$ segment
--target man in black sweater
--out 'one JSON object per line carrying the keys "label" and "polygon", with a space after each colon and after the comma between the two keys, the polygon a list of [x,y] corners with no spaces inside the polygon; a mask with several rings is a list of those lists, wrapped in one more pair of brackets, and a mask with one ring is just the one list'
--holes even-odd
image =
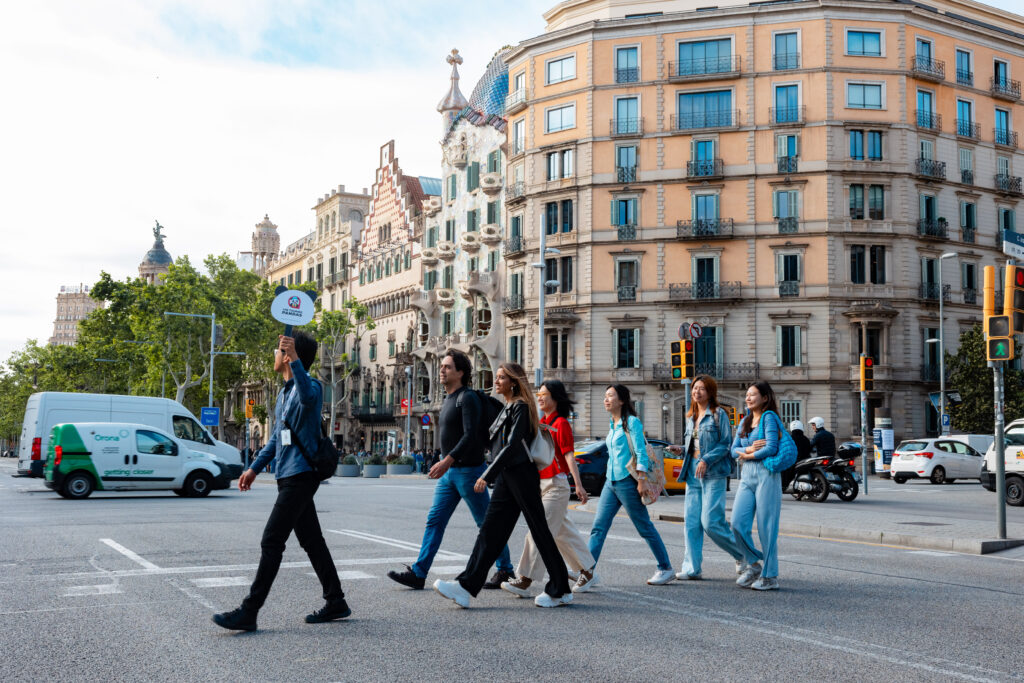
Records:
{"label": "man in black sweater", "polygon": [[813,430],[813,434],[811,440],[811,447],[817,457],[833,457],[836,453],[836,443],[834,435],[825,429],[825,423],[823,417],[813,417],[810,421]]}
{"label": "man in black sweater", "polygon": [[[479,396],[469,388],[473,368],[467,355],[450,349],[442,360],[440,367],[440,380],[447,393],[441,409],[438,423],[442,458],[430,469],[428,477],[439,480],[435,488],[433,504],[428,514],[425,532],[417,561],[403,571],[390,570],[387,575],[394,581],[414,589],[423,589],[429,569],[442,541],[445,529],[460,500],[465,500],[478,527],[482,524],[489,502],[489,496],[486,490],[480,493],[474,492],[474,485],[486,468],[484,456],[487,446],[481,439],[482,408]],[[484,587],[490,589],[500,588],[501,582],[516,578],[507,545],[502,551],[496,563],[496,572]]]}

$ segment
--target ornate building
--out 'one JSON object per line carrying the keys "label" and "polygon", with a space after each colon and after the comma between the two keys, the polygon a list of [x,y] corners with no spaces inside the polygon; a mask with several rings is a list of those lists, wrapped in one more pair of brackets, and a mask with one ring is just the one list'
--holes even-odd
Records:
{"label": "ornate building", "polygon": [[240,252],[236,261],[239,268],[250,270],[261,277],[265,277],[270,263],[277,255],[280,249],[280,236],[277,230],[277,226],[269,218],[269,214],[265,214],[263,221],[256,224],[251,239],[251,250],[247,252]]}
{"label": "ornate building", "polygon": [[75,345],[78,335],[78,325],[80,321],[85,319],[92,311],[103,306],[102,302],[94,300],[89,294],[89,286],[81,284],[77,286],[61,286],[57,298],[56,314],[54,324],[53,334],[47,342],[51,345],[62,345],[71,346]]}
{"label": "ornate building", "polygon": [[416,314],[410,302],[419,293],[421,280],[420,245],[423,227],[422,206],[439,200],[442,185],[439,179],[405,175],[398,163],[393,139],[380,148],[379,164],[375,174],[369,213],[366,219],[354,268],[351,294],[368,307],[377,328],[365,334],[351,351],[359,360],[361,373],[350,380],[350,414],[355,419],[345,441],[382,455],[404,441],[405,420],[401,416],[401,400],[406,396],[408,388],[406,368],[411,368],[412,352],[416,331]]}
{"label": "ornate building", "polygon": [[[442,197],[432,197],[424,204],[425,228],[422,238],[423,289],[411,299],[418,316],[413,354],[415,358],[414,417],[428,414],[436,425],[443,393],[436,380],[440,358],[449,347],[468,353],[474,364],[473,386],[490,391],[494,373],[503,353],[503,319],[499,312],[503,293],[504,271],[501,259],[503,186],[502,179],[506,121],[502,116],[509,78],[503,58],[507,49],[495,55],[467,101],[459,89],[458,65],[463,61],[456,49],[446,58],[453,68],[449,92],[437,107],[443,118],[442,161]],[[425,432],[426,447],[433,447],[433,431]]]}
{"label": "ornate building", "polygon": [[[696,344],[698,371],[718,377],[724,402],[740,408],[746,383],[759,378],[772,382],[785,420],[822,415],[837,436],[859,435],[858,356],[863,351],[877,360],[870,406],[890,412],[899,437],[937,433],[939,424],[928,393],[938,390],[939,326],[948,352],[955,350],[960,332],[981,320],[981,267],[1002,262],[1000,229],[1016,230],[1015,213],[1022,200],[1019,130],[1024,124],[1020,82],[1011,75],[1024,73],[1024,18],[966,0],[895,2],[864,0],[703,5],[693,0],[630,3],[613,0],[565,0],[546,13],[547,32],[518,44],[505,58],[509,73],[505,248],[507,356],[534,366],[539,342],[546,345],[545,375],[568,380],[579,403],[578,435],[601,435],[608,425],[600,398],[610,382],[630,385],[651,435],[680,439],[684,398],[667,367],[667,350],[681,322],[700,322],[704,333]],[[537,334],[540,277],[561,282],[549,295],[546,328]],[[540,230],[558,255],[538,253]],[[543,275],[530,265],[544,259]]]}
{"label": "ornate building", "polygon": [[147,281],[150,285],[158,284],[159,276],[168,272],[169,266],[174,260],[164,246],[163,227],[157,221],[153,229],[154,241],[153,245],[144,257],[138,268],[139,276]]}

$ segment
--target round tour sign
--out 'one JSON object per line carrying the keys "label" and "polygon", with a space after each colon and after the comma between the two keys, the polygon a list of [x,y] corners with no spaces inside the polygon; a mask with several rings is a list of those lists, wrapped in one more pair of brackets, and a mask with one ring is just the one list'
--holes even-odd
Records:
{"label": "round tour sign", "polygon": [[679,339],[684,339],[688,337],[690,328],[690,323],[684,322],[679,326],[678,331],[678,335]]}
{"label": "round tour sign", "polygon": [[272,303],[271,312],[273,319],[286,325],[302,326],[310,322],[313,318],[315,312],[313,300],[308,294],[300,290],[285,290],[276,296]]}

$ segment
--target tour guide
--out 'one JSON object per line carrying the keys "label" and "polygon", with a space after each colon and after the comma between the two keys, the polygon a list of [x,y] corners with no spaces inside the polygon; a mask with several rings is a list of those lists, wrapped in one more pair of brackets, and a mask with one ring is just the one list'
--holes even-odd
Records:
{"label": "tour guide", "polygon": [[239,490],[248,491],[257,474],[276,456],[278,495],[264,531],[261,544],[262,552],[256,575],[248,595],[237,610],[213,615],[213,622],[226,629],[251,631],[257,628],[256,616],[266,599],[280,566],[286,542],[292,531],[307,554],[322,585],[326,606],[305,617],[306,623],[319,623],[347,617],[352,614],[346,602],[332,557],[323,537],[313,499],[319,485],[319,480],[296,444],[300,440],[307,453],[313,453],[320,437],[320,411],[322,392],[320,385],[309,378],[308,370],[316,358],[317,344],[308,334],[296,330],[294,337],[281,336],[275,352],[274,369],[286,381],[278,395],[275,410],[276,422],[271,438],[239,480]]}

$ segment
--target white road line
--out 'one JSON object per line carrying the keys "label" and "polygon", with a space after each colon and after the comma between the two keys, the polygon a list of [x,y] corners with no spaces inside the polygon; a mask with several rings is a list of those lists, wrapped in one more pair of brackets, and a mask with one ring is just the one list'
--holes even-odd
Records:
{"label": "white road line", "polygon": [[219,611],[217,607],[202,595],[191,588],[184,583],[176,579],[166,579],[167,583],[173,586],[190,598],[191,598],[207,609],[213,612]]}
{"label": "white road line", "polygon": [[949,553],[937,551],[921,550],[917,550],[915,551],[909,551],[910,554],[915,554],[931,556],[945,557],[952,556],[954,553]]}
{"label": "white road line", "polygon": [[627,537],[609,534],[605,536],[608,539],[631,542],[638,542],[636,543],[644,542],[643,539],[634,537]]}
{"label": "white road line", "polygon": [[[945,668],[922,662],[913,661],[898,655],[905,655],[906,650],[899,650],[882,645],[853,640],[845,636],[833,636],[831,641],[821,639],[830,636],[819,632],[721,610],[702,607],[686,607],[677,600],[658,598],[642,593],[613,588],[605,588],[603,592],[628,596],[626,600],[647,602],[656,609],[682,615],[695,620],[719,623],[728,627],[741,628],[760,633],[773,640],[780,638],[837,651],[965,680],[984,682],[990,681],[993,675],[1009,678],[1014,677],[1006,672],[964,664],[949,660],[931,658],[951,668]],[[957,670],[951,667],[973,670],[977,675]],[[890,651],[892,655],[881,654],[881,651]]]}
{"label": "white road line", "polygon": [[76,597],[90,595],[102,595],[124,593],[115,582],[114,584],[89,585],[69,587],[65,592],[63,597]]}
{"label": "white road line", "polygon": [[249,586],[252,582],[251,578],[240,577],[212,577],[192,579],[190,581],[195,587],[200,588],[225,587],[230,586]]}
{"label": "white road line", "polygon": [[[345,570],[337,572],[340,580],[346,580],[369,579],[378,578],[371,574],[357,570]],[[307,575],[312,576],[317,576],[316,572],[307,572]]]}
{"label": "white road line", "polygon": [[0,616],[24,614],[33,614],[37,613],[97,609],[111,607],[140,606],[144,606],[169,603],[181,603],[183,600],[159,600],[155,601],[114,603],[92,604],[87,604],[83,605],[20,610],[0,611]]}
{"label": "white road line", "polygon": [[143,558],[133,551],[125,547],[113,540],[108,538],[98,540],[132,560],[148,570],[159,570],[160,568],[155,564]]}
{"label": "white road line", "polygon": [[451,565],[449,566],[431,566],[430,572],[438,574],[458,574],[465,570],[465,565]]}
{"label": "white road line", "polygon": [[[421,546],[403,540],[380,536],[360,531],[347,529],[341,530],[326,529],[326,531],[359,539],[419,552]],[[443,550],[439,550],[437,554],[448,559],[457,559],[466,560],[470,556]]]}

